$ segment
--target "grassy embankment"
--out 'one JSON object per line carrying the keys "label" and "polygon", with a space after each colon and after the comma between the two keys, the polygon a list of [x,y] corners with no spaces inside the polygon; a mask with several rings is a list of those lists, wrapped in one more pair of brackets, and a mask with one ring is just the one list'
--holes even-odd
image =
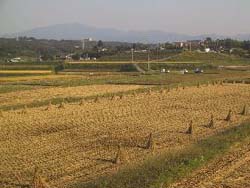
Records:
{"label": "grassy embankment", "polygon": [[195,62],[208,63],[212,65],[250,65],[250,59],[238,57],[237,56],[219,53],[209,53],[191,52],[187,51],[179,54],[168,59],[168,61],[181,62]]}

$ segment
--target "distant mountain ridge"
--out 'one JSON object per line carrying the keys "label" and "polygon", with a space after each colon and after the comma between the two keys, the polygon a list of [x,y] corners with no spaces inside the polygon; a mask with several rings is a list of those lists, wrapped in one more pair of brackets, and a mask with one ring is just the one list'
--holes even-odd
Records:
{"label": "distant mountain ridge", "polygon": [[[76,23],[70,24],[61,24],[44,27],[37,28],[18,33],[4,35],[3,37],[10,37],[23,36],[32,37],[40,39],[48,39],[63,40],[61,39],[70,40],[80,40],[84,38],[89,38],[89,37],[93,38],[97,40],[111,41],[132,42],[154,43],[163,42],[171,42],[191,40],[196,40],[205,39],[206,37],[210,37],[214,39],[219,39],[228,38],[227,36],[223,36],[214,34],[208,35],[202,35],[194,36],[167,32],[154,30],[146,31],[124,31],[115,29],[107,28],[97,28]],[[240,40],[250,40],[250,34],[246,34],[244,35],[238,35],[229,38],[232,38]]]}

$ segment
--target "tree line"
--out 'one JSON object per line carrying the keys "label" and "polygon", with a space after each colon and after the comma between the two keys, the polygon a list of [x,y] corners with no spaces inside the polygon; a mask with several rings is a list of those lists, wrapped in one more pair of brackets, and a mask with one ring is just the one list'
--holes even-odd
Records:
{"label": "tree line", "polygon": [[[82,57],[93,57],[98,58],[114,56],[121,54],[129,53],[132,49],[136,51],[148,51],[156,55],[160,50],[164,53],[173,52],[173,51],[178,52],[186,49],[184,48],[179,48],[173,43],[150,44],[136,43],[114,42],[106,42],[99,40],[94,45],[87,49],[82,50],[82,42],[77,40],[52,40],[38,39],[26,37],[21,37],[17,39],[11,38],[13,39],[0,38],[0,59],[4,60],[20,56],[25,57],[33,58],[35,60],[41,58],[45,61],[59,59],[66,56],[66,55],[71,54],[73,59],[78,60]],[[229,53],[240,56],[245,57],[249,57],[250,51],[250,41],[242,41],[230,39],[220,39],[214,40],[211,38],[206,38],[198,49],[202,50],[205,48],[210,48],[211,50],[218,51],[224,53]]]}

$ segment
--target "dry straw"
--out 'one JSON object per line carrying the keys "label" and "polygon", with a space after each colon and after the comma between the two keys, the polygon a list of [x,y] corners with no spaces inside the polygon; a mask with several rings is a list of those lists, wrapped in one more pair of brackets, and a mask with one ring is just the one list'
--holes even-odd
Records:
{"label": "dry straw", "polygon": [[169,88],[168,86],[168,92],[172,91],[171,90],[170,86]]}
{"label": "dry straw", "polygon": [[23,114],[27,114],[28,112],[28,110],[27,105],[25,105],[22,111]]}
{"label": "dry straw", "polygon": [[4,118],[2,117],[4,117],[2,110],[0,110],[0,117]]}
{"label": "dry straw", "polygon": [[148,149],[153,149],[154,147],[153,136],[151,132],[148,137],[148,138],[145,148]]}
{"label": "dry straw", "polygon": [[121,162],[121,149],[119,145],[117,151],[114,161],[114,164],[120,164]]}
{"label": "dry straw", "polygon": [[114,94],[111,96],[111,100],[114,100],[115,99],[115,95]]}
{"label": "dry straw", "polygon": [[65,103],[63,102],[62,101],[58,107],[60,109],[64,109],[65,107]]}
{"label": "dry straw", "polygon": [[119,144],[117,148],[117,152],[115,158],[113,162],[115,164],[123,164],[121,163],[125,162],[125,157],[121,149],[121,145]]}
{"label": "dry straw", "polygon": [[225,121],[229,121],[228,122],[232,120],[232,110],[230,109],[226,118]]}
{"label": "dry straw", "polygon": [[179,89],[179,83],[176,87],[176,91],[180,90]]}
{"label": "dry straw", "polygon": [[165,90],[162,88],[160,91],[161,94],[165,94]]}
{"label": "dry straw", "polygon": [[152,90],[150,88],[148,91],[148,95],[151,95],[152,94]]}
{"label": "dry straw", "polygon": [[50,188],[43,178],[39,175],[38,168],[35,168],[35,171],[33,179],[31,188]]}
{"label": "dry straw", "polygon": [[95,103],[99,102],[99,97],[97,95],[96,98],[94,100]]}
{"label": "dry straw", "polygon": [[189,125],[189,127],[187,131],[186,130],[186,134],[193,134],[193,121],[191,121]]}
{"label": "dry straw", "polygon": [[85,105],[84,104],[84,99],[81,99],[80,103],[78,104],[81,106]]}
{"label": "dry straw", "polygon": [[200,88],[201,87],[199,82],[198,81],[197,88]]}
{"label": "dry straw", "polygon": [[247,116],[245,115],[249,115],[249,109],[248,105],[245,105],[241,114]]}
{"label": "dry straw", "polygon": [[51,100],[45,110],[47,111],[51,109],[52,107],[52,105]]}
{"label": "dry straw", "polygon": [[208,125],[209,128],[214,128],[214,117],[215,116],[211,115],[211,119]]}
{"label": "dry straw", "polygon": [[122,93],[119,97],[121,101],[122,100],[124,96],[123,95]]}

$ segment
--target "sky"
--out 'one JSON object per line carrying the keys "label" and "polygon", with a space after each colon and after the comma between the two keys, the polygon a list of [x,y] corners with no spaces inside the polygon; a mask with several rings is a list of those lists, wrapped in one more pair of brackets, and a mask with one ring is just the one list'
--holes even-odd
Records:
{"label": "sky", "polygon": [[101,28],[112,28],[124,30],[160,30],[168,32],[173,32],[192,35],[203,34],[215,34],[230,35],[250,33],[250,0],[0,0],[0,34],[5,34],[14,33],[40,27],[57,24],[70,23],[80,23]]}

